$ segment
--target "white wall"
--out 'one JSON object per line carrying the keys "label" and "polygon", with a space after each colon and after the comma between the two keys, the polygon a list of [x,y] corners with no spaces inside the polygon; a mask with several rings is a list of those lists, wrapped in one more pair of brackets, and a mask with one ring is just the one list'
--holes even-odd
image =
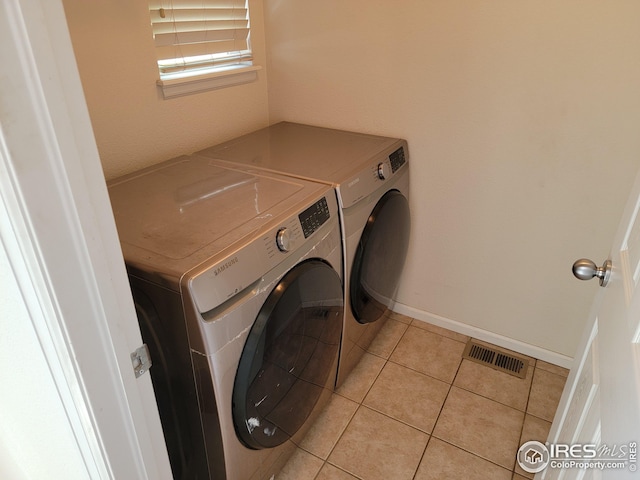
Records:
{"label": "white wall", "polygon": [[640,47],[640,3],[635,1],[563,0],[473,2],[465,0],[400,2],[366,0],[307,2],[276,0],[264,2],[268,56],[270,121],[288,120],[408,138],[411,157],[413,229],[409,258],[398,300],[423,317],[438,316],[572,357],[598,283],[574,281],[569,269],[574,260],[585,255],[597,262],[604,260],[637,166],[640,149],[640,64],[637,53]]}
{"label": "white wall", "polygon": [[[95,135],[105,175],[109,179],[182,154],[186,154],[268,125],[266,69],[260,70],[256,82],[168,100],[164,100],[156,84],[158,76],[147,2],[143,0],[134,2],[110,0],[98,2],[64,0],[65,11]],[[257,66],[265,64],[265,50],[261,0],[250,0],[252,46]]]}

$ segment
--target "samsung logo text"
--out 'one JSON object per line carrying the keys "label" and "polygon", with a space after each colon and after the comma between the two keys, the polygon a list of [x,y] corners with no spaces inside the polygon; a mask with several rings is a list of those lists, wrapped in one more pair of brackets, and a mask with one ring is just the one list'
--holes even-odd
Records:
{"label": "samsung logo text", "polygon": [[214,271],[214,275],[217,276],[235,264],[239,261],[237,256],[236,256],[224,263],[217,267]]}

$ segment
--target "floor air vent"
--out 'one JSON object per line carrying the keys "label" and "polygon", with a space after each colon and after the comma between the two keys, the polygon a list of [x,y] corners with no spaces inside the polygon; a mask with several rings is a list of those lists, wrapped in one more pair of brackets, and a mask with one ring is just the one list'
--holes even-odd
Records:
{"label": "floor air vent", "polygon": [[521,378],[525,378],[529,364],[528,359],[504,352],[497,349],[479,343],[472,338],[467,344],[463,354],[463,358],[488,366],[492,368],[515,376]]}

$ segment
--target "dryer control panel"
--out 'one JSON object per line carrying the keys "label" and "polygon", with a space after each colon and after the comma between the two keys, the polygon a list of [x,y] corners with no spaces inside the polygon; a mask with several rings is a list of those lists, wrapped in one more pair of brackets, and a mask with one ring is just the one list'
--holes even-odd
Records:
{"label": "dryer control panel", "polygon": [[405,151],[402,146],[389,155],[389,160],[391,167],[393,173],[395,173],[401,166],[405,164],[406,161],[405,156]]}
{"label": "dryer control panel", "polygon": [[339,184],[338,189],[340,193],[341,207],[345,209],[350,207],[374,192],[386,182],[390,181],[395,176],[406,169],[408,165],[408,150],[406,141],[402,140],[398,140],[394,145],[384,151],[373,157],[368,165],[362,170],[345,181]]}

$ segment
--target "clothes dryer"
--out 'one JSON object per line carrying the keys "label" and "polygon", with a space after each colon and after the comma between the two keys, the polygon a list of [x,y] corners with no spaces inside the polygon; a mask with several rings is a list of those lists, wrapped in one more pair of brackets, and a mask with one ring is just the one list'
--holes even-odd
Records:
{"label": "clothes dryer", "polygon": [[197,154],[228,161],[234,164],[321,182],[335,187],[340,210],[344,255],[345,317],[337,382],[338,386],[345,380],[384,323],[388,311],[392,305],[407,252],[410,231],[409,192],[409,158],[407,142],[401,139],[363,134],[286,122],[282,122],[201,151]]}
{"label": "clothes dryer", "polygon": [[192,156],[177,158],[109,182],[109,192],[142,333],[154,363],[150,370],[174,479],[268,479],[277,473],[330,396],[335,382],[344,306],[340,267],[342,260],[337,201],[330,186],[258,171],[242,171],[207,158]]}

